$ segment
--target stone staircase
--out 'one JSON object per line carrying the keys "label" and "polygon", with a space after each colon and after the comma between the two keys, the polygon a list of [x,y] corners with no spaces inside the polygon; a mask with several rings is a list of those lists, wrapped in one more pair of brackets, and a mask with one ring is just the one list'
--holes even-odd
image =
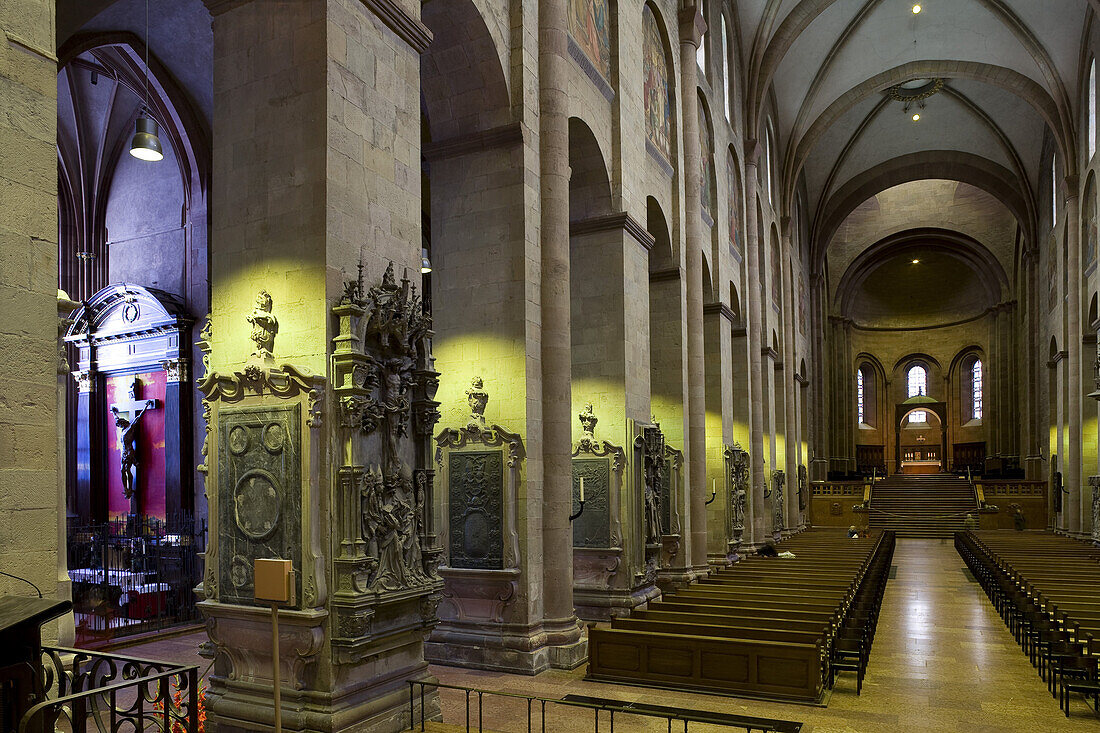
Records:
{"label": "stone staircase", "polygon": [[876,483],[872,495],[869,517],[870,528],[896,531],[898,537],[933,538],[951,538],[954,532],[963,530],[966,512],[978,512],[973,492],[966,479],[950,474],[912,475],[896,474]]}

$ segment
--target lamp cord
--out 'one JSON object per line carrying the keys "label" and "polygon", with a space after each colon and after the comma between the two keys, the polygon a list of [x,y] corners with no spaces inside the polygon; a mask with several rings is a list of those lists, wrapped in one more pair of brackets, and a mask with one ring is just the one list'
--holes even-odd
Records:
{"label": "lamp cord", "polygon": [[32,586],[38,594],[38,598],[43,598],[43,594],[37,585],[25,578],[2,571],[0,571],[0,575],[6,576],[26,583]]}
{"label": "lamp cord", "polygon": [[149,84],[149,48],[150,44],[149,29],[149,0],[145,0],[145,18],[146,22],[145,47],[145,84],[144,105],[146,113],[148,114]]}

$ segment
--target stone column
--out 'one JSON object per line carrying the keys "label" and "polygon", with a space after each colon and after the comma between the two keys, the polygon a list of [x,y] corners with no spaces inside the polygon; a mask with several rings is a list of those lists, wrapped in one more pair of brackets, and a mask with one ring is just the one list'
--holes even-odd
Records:
{"label": "stone column", "polygon": [[1018,358],[1024,367],[1026,377],[1024,426],[1026,436],[1025,479],[1036,480],[1044,478],[1049,470],[1043,458],[1046,452],[1042,446],[1049,432],[1042,427],[1041,398],[1040,391],[1042,387],[1041,375],[1045,362],[1042,358],[1039,318],[1040,309],[1037,299],[1037,275],[1040,261],[1038,249],[1031,248],[1026,251],[1024,259],[1025,266],[1023,286],[1023,293],[1025,306],[1020,323],[1022,334]]}
{"label": "stone column", "polygon": [[[58,247],[56,120],[57,60],[54,53],[54,0],[18,0],[0,5],[0,86],[3,90],[4,112],[0,117],[0,267],[0,406],[0,503],[5,508],[0,517],[0,569],[35,583],[48,598],[59,592],[56,561],[58,513],[57,400],[57,293]],[[28,584],[0,575],[0,594],[36,595]],[[57,639],[56,625],[50,623],[43,636],[51,642]]]}
{"label": "stone column", "polygon": [[686,531],[690,538],[687,544],[690,566],[699,574],[707,573],[705,500],[709,494],[706,490],[705,362],[703,325],[703,251],[704,243],[701,218],[701,152],[698,145],[699,133],[696,51],[706,26],[699,4],[693,4],[681,10],[679,18],[680,36],[680,73],[682,135],[684,154],[684,240],[686,291],[688,400],[687,489],[689,510]]}
{"label": "stone column", "polygon": [[1085,391],[1082,384],[1082,333],[1081,321],[1082,301],[1081,294],[1079,196],[1076,176],[1066,178],[1066,209],[1068,262],[1067,260],[1068,291],[1065,306],[1067,310],[1067,343],[1068,358],[1065,370],[1068,398],[1068,417],[1069,433],[1063,473],[1065,489],[1069,492],[1065,497],[1066,530],[1077,537],[1081,534],[1085,510],[1089,503],[1082,500],[1083,489],[1082,444],[1082,398]]}
{"label": "stone column", "polygon": [[[57,408],[57,549],[57,599],[71,600],[71,580],[68,574],[68,553],[62,549],[68,547],[67,524],[68,505],[67,498],[67,443],[66,406],[70,368],[62,338],[73,322],[69,316],[81,305],[77,302],[70,300],[64,291],[58,290],[57,301],[58,329]],[[58,620],[58,646],[71,647],[75,644],[75,615],[71,610]]]}
{"label": "stone column", "polygon": [[786,529],[795,531],[801,523],[797,493],[797,476],[799,460],[797,397],[798,387],[795,378],[798,368],[795,357],[795,322],[797,318],[794,302],[793,276],[791,262],[791,219],[784,218],[781,248],[782,266],[776,270],[782,274],[783,326],[783,360],[785,368],[780,383],[784,396],[785,413],[786,491]]}
{"label": "stone column", "polygon": [[747,542],[754,544],[763,542],[766,535],[765,522],[769,512],[763,495],[766,481],[763,430],[764,423],[763,402],[764,335],[766,331],[763,320],[761,290],[760,265],[763,243],[760,236],[757,207],[759,164],[759,141],[748,139],[745,143],[745,183],[746,213],[745,240],[747,280],[744,299],[748,306],[749,372],[750,412],[751,429],[749,451],[750,455],[751,489],[749,493],[749,509],[751,513],[751,534]]}
{"label": "stone column", "polygon": [[572,448],[569,206],[567,18],[565,4],[551,0],[539,0],[539,128],[541,204],[541,338],[543,438],[543,515],[542,519],[543,623],[551,650],[551,665],[570,668],[582,663],[586,650],[573,604],[572,534],[569,519],[572,509],[571,452]]}
{"label": "stone column", "polygon": [[[426,506],[423,466],[412,462],[428,416],[413,413],[425,380],[425,330],[410,276],[419,284],[421,183],[419,56],[432,38],[419,19],[419,4],[325,0],[309,3],[271,3],[252,0],[205,0],[213,16],[214,86],[210,324],[201,341],[210,354],[201,384],[210,418],[201,454],[207,467],[210,532],[200,606],[216,655],[207,695],[208,728],[223,733],[266,732],[274,729],[270,609],[254,600],[252,560],[277,553],[295,564],[295,599],[279,612],[282,725],[285,731],[400,731],[409,728],[409,679],[432,681],[422,649],[435,620],[441,582],[428,561]],[[394,308],[401,327],[385,333],[386,359],[352,350],[349,343],[379,338],[377,325],[340,334],[335,310],[376,312],[377,307]],[[359,359],[356,369],[337,375],[334,340]],[[439,714],[438,696],[428,691],[426,717]],[[355,411],[370,404],[375,422]]]}
{"label": "stone column", "polygon": [[811,304],[811,345],[812,383],[811,399],[813,408],[809,411],[812,442],[809,477],[811,481],[825,480],[827,476],[829,450],[826,436],[830,433],[828,428],[826,405],[827,381],[830,367],[827,362],[824,339],[828,321],[826,300],[823,291],[825,287],[824,277],[815,274],[812,278],[810,290]]}

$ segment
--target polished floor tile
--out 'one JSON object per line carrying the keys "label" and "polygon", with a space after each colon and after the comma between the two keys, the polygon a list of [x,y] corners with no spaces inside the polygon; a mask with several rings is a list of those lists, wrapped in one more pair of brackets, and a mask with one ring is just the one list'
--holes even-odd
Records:
{"label": "polished floor tile", "polygon": [[[552,671],[531,677],[436,666],[431,670],[443,683],[552,698],[578,694],[800,721],[813,733],[862,733],[870,731],[933,731],[979,733],[1037,733],[1049,731],[1100,731],[1100,719],[1077,698],[1072,705],[1073,716],[1067,720],[977,584],[962,573],[963,563],[949,541],[899,538],[894,559],[898,575],[889,581],[862,695],[856,696],[854,675],[843,676],[824,707],[771,703],[712,695],[584,682],[584,668],[568,672]],[[523,700],[484,697],[482,712],[485,729],[510,733],[527,731],[527,706]],[[130,648],[132,655],[194,662],[198,644],[206,637],[202,632]],[[545,732],[593,731],[593,713],[549,706]],[[443,691],[445,722],[465,724],[465,696],[461,692]],[[616,717],[616,731],[667,731],[667,722]],[[471,697],[471,722],[477,731],[477,695]],[[542,732],[538,703],[533,706],[534,731]],[[727,730],[705,725],[691,725],[693,733]],[[601,716],[600,731],[609,731],[607,715]]]}

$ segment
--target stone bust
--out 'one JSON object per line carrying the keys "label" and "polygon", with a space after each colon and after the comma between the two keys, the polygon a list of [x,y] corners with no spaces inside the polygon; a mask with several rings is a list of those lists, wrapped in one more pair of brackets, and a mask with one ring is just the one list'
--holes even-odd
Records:
{"label": "stone bust", "polygon": [[594,431],[599,419],[594,415],[592,402],[587,402],[582,412],[577,415],[582,426],[583,438],[594,442]]}
{"label": "stone bust", "polygon": [[251,339],[255,345],[253,356],[265,361],[273,360],[274,341],[279,328],[277,319],[272,313],[273,301],[271,295],[265,290],[261,290],[256,297],[252,313],[247,317],[247,321],[252,325]]}
{"label": "stone bust", "polygon": [[488,392],[484,390],[484,385],[481,377],[477,376],[471,380],[471,385],[466,391],[467,399],[471,414],[470,420],[470,424],[484,426],[485,422],[484,414],[489,398]]}

